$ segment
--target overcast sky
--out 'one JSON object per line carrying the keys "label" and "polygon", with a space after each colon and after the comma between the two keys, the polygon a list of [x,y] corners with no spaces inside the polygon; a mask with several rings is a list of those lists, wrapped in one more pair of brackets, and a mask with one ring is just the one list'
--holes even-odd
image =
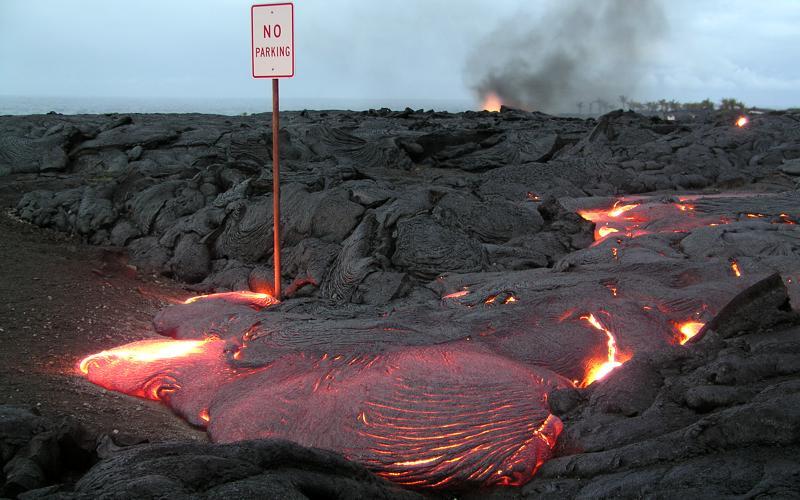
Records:
{"label": "overcast sky", "polygon": [[[0,0],[0,95],[99,97],[131,97],[252,98],[268,94],[269,82],[250,78],[249,0],[127,0]],[[282,96],[287,98],[344,99],[476,99],[465,77],[464,65],[479,43],[503,22],[534,20],[559,0],[521,1],[481,0],[295,0],[296,77],[281,84]],[[800,0],[665,0],[667,32],[646,64],[645,77],[632,98],[694,100],[734,96],[752,105],[783,107],[800,105]],[[629,1],[635,16],[636,1]]]}

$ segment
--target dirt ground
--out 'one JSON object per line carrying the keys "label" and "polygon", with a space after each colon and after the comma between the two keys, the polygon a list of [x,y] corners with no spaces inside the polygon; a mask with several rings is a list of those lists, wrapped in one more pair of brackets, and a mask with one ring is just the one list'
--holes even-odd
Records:
{"label": "dirt ground", "polygon": [[164,305],[192,295],[164,277],[142,276],[127,264],[123,252],[84,245],[80,240],[57,232],[38,228],[16,220],[10,212],[21,193],[53,184],[57,179],[17,176],[0,179],[0,360],[0,403],[38,408],[43,415],[54,416],[70,415],[101,432],[140,437],[152,441],[183,439],[208,440],[205,433],[191,427],[158,403],[141,400],[105,390],[89,383],[79,376],[76,366],[80,359],[88,354],[154,335],[149,320]]}

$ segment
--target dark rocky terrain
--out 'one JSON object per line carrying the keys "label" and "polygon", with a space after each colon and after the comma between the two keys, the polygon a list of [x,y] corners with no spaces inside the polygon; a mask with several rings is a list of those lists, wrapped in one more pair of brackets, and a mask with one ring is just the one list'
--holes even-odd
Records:
{"label": "dark rocky terrain", "polygon": [[[87,378],[108,388],[158,399],[221,442],[267,437],[333,450],[400,484],[450,488],[461,496],[790,496],[798,489],[800,327],[792,308],[800,298],[800,192],[800,112],[754,114],[745,128],[734,127],[735,117],[719,115],[709,122],[683,124],[617,111],[591,121],[512,111],[457,114],[382,110],[362,113],[309,111],[281,116],[282,230],[287,301],[265,307],[212,297],[164,309],[153,321],[160,335],[216,346],[189,361],[138,365],[121,378],[112,354],[86,367]],[[22,193],[15,211],[22,220],[79,236],[92,244],[125,249],[139,272],[169,275],[201,293],[234,290],[270,291],[272,238],[269,116],[145,115],[64,116],[0,117],[0,170],[11,184],[33,174],[52,178],[55,188]],[[52,421],[9,407],[2,415],[6,495],[61,483],[28,496],[289,495],[339,497],[411,496],[329,453],[270,440],[240,444],[137,445],[121,449],[70,424],[58,438]],[[489,422],[491,432],[522,432],[561,419],[564,432],[542,433],[549,446],[527,456],[525,437],[511,448],[499,437],[480,450],[434,454],[401,441],[365,415],[363,410],[389,398],[404,411],[428,412],[455,403],[460,424],[501,404],[512,413]],[[374,371],[400,366],[399,383],[413,394],[431,393],[428,400],[404,399]],[[346,411],[330,398],[311,396],[325,376],[328,390],[349,402]],[[406,424],[440,446],[454,441],[424,434],[430,416]],[[592,373],[605,361],[619,367],[597,383]],[[59,453],[76,453],[83,458],[64,468]],[[311,413],[325,432],[305,429]],[[681,329],[688,322],[698,325],[690,336]],[[377,422],[400,418],[384,412]],[[396,452],[393,463],[379,457]]]}

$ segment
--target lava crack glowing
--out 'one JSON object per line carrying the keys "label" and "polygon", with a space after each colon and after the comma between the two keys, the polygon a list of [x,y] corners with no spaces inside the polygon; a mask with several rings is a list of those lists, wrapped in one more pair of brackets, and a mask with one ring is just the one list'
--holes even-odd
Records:
{"label": "lava crack glowing", "polygon": [[442,297],[444,299],[448,299],[459,298],[467,295],[471,292],[465,289],[447,294]]}
{"label": "lava crack glowing", "polygon": [[606,361],[595,363],[593,365],[580,385],[584,387],[604,378],[615,369],[622,365],[624,361],[618,356],[618,349],[615,335],[602,324],[592,313],[581,317],[580,319],[587,321],[592,327],[603,332],[607,338],[607,348],[608,352]]}

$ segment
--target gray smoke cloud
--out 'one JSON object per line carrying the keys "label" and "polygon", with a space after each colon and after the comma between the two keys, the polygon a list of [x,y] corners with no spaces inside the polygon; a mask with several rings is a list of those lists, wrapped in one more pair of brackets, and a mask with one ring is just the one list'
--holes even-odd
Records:
{"label": "gray smoke cloud", "polygon": [[507,106],[552,113],[577,111],[579,102],[584,104],[584,113],[599,98],[619,108],[619,95],[631,97],[644,73],[644,63],[654,47],[663,39],[667,30],[666,19],[660,0],[562,0],[557,2],[537,20],[521,15],[502,23],[488,36],[479,43],[468,58],[465,70],[467,82],[480,99],[492,92],[498,95]]}

